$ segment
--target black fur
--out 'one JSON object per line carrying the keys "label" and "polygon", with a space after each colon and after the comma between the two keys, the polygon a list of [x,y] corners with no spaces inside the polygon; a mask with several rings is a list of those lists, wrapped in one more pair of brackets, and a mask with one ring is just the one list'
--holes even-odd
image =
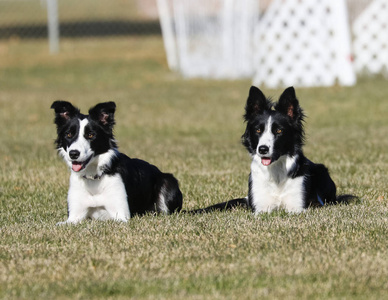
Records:
{"label": "black fur", "polygon": [[105,169],[104,173],[108,175],[120,174],[124,181],[127,193],[130,210],[132,216],[137,215],[142,215],[149,212],[160,212],[156,206],[159,193],[163,188],[166,192],[166,204],[169,209],[170,213],[179,212],[182,207],[182,194],[179,188],[178,180],[171,174],[167,173],[163,173],[155,166],[145,161],[138,159],[133,159],[120,152],[114,159],[110,168]]}
{"label": "black fur", "polygon": [[239,207],[244,208],[248,208],[248,203],[246,198],[237,198],[239,199],[235,199],[220,203],[204,208],[197,209],[189,211],[186,213],[195,214],[206,213],[214,211],[224,211],[234,209]]}

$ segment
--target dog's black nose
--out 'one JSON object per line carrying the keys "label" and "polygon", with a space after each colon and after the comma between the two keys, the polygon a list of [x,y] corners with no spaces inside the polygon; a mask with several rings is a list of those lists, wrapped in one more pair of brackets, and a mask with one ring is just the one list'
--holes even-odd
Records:
{"label": "dog's black nose", "polygon": [[259,149],[259,154],[266,155],[264,154],[268,154],[269,150],[269,147],[267,146],[260,146]]}
{"label": "dog's black nose", "polygon": [[77,150],[71,150],[69,153],[70,158],[74,160],[78,158],[80,156],[80,152]]}

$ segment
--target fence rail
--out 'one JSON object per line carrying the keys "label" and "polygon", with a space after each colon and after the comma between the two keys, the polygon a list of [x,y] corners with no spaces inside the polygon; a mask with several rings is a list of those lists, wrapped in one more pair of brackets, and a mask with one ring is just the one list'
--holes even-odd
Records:
{"label": "fence rail", "polygon": [[[146,20],[144,21],[113,21],[106,20],[104,21],[95,21],[73,22],[60,22],[60,37],[100,37],[109,36],[132,35],[137,35],[141,36],[146,35],[160,35],[161,31],[159,21]],[[8,39],[13,37],[24,38],[47,38],[48,34],[47,23],[41,24],[32,24],[5,26],[0,26],[0,39]]]}

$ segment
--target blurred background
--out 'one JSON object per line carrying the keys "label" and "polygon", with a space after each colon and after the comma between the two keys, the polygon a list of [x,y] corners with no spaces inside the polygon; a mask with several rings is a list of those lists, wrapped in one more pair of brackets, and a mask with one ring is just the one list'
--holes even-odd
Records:
{"label": "blurred background", "polygon": [[225,79],[252,78],[255,85],[264,85],[274,88],[287,85],[308,86],[355,85],[357,75],[387,74],[388,62],[388,8],[385,0],[298,1],[294,0],[196,0],[114,0],[110,1],[94,0],[77,1],[70,0],[0,0],[0,43],[11,41],[20,43],[31,40],[47,40],[48,53],[55,54],[61,52],[61,43],[99,38],[101,43],[108,43],[107,37],[163,37],[164,47],[160,44],[152,51],[164,51],[169,68],[188,78],[195,77]]}
{"label": "blurred background", "polygon": [[[68,37],[76,38],[85,37],[95,37],[129,35],[136,35],[161,34],[156,4],[156,0],[123,0],[103,1],[99,0],[95,1],[91,0],[80,1],[72,0],[58,0],[53,2],[57,3],[57,7],[53,12],[57,12],[60,32],[60,36],[65,38]],[[35,38],[44,39],[48,39],[48,4],[50,1],[42,0],[0,0],[0,39],[18,38],[23,39],[31,39]]]}

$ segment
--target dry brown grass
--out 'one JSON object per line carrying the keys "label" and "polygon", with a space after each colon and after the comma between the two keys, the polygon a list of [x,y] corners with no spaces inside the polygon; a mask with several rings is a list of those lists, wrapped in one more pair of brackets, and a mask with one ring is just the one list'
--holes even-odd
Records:
{"label": "dry brown grass", "polygon": [[[297,89],[300,101],[308,116],[306,153],[313,161],[326,163],[341,193],[353,193],[361,197],[361,201],[350,205],[311,210],[304,214],[294,215],[277,212],[256,217],[244,210],[195,216],[181,214],[170,216],[147,216],[130,220],[127,224],[112,222],[85,222],[76,226],[55,227],[55,223],[66,218],[66,196],[69,172],[54,152],[55,129],[50,104],[58,98],[70,100],[85,110],[98,101],[113,100],[118,104],[116,135],[122,151],[133,157],[140,157],[178,176],[184,195],[184,208],[191,209],[246,194],[249,158],[239,141],[243,130],[242,113],[250,83],[246,81],[227,81],[183,80],[167,71],[160,38],[78,41],[65,41],[58,57],[48,57],[45,42],[11,42],[0,46],[9,49],[0,55],[0,118],[3,124],[0,147],[0,236],[0,298],[97,299],[283,299],[384,299],[388,288],[387,234],[388,216],[386,175],[388,139],[387,102],[388,87],[384,79],[362,80],[353,88]],[[266,91],[267,95],[279,96],[280,90]]]}

